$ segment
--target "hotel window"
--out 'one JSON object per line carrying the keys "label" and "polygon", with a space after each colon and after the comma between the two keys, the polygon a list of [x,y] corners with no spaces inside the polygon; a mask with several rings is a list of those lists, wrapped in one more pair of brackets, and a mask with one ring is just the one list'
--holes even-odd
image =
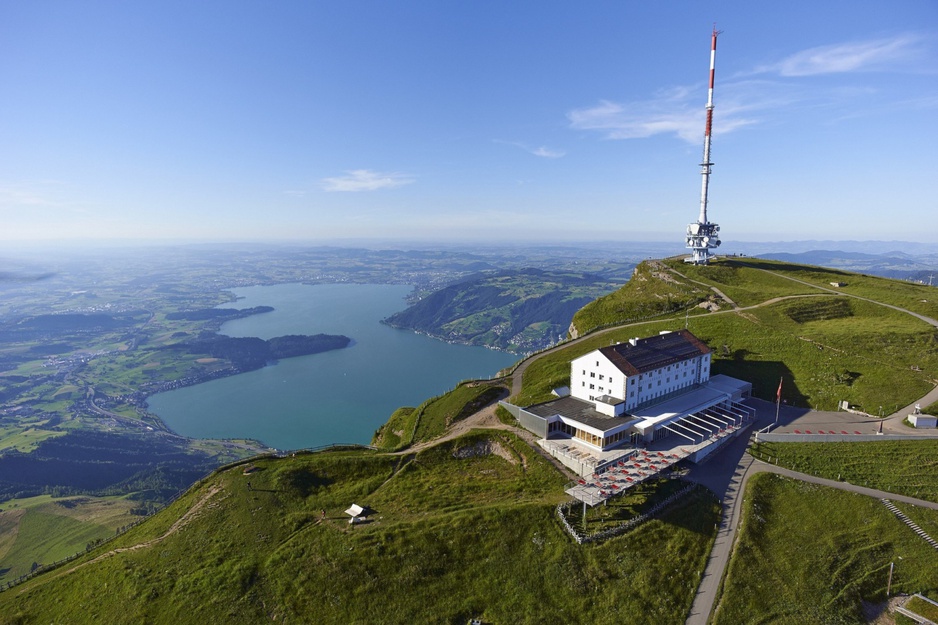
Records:
{"label": "hotel window", "polygon": [[589,388],[592,390],[596,389],[594,384],[590,384]]}
{"label": "hotel window", "polygon": [[590,372],[590,376],[591,378],[595,378],[596,376],[595,372]]}
{"label": "hotel window", "polygon": [[602,374],[599,375],[599,379],[600,381],[604,380],[604,375]]}
{"label": "hotel window", "polygon": [[633,385],[635,384],[635,379],[634,377],[630,379],[629,383]]}

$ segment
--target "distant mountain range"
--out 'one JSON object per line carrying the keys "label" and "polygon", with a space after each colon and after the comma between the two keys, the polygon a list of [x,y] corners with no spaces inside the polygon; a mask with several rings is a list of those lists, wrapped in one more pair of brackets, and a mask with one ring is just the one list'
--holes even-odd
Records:
{"label": "distant mountain range", "polygon": [[800,264],[817,265],[830,268],[911,281],[926,284],[938,284],[938,253],[914,255],[903,251],[892,251],[880,254],[862,252],[835,250],[814,250],[797,253],[761,253],[757,257]]}

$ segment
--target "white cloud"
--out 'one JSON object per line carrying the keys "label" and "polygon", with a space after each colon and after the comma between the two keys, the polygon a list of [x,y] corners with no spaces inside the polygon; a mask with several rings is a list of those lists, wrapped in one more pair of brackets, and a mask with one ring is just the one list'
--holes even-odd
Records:
{"label": "white cloud", "polygon": [[0,184],[0,208],[18,209],[25,207],[58,207],[63,206],[61,202],[50,197],[57,191],[55,183],[39,182],[28,182],[26,183],[6,183]]}
{"label": "white cloud", "polygon": [[563,157],[566,153],[566,151],[549,148],[545,146],[541,146],[529,151],[536,156],[547,158],[559,158]]}
{"label": "white cloud", "polygon": [[814,47],[794,54],[773,65],[759,68],[762,71],[776,72],[782,76],[795,77],[881,69],[889,65],[910,60],[919,54],[920,37],[909,34],[903,34],[895,37]]}
{"label": "white cloud", "polygon": [[[567,115],[573,129],[601,131],[607,139],[624,139],[645,138],[661,134],[674,135],[689,143],[699,143],[703,138],[705,115],[704,99],[694,107],[690,101],[692,90],[685,88],[675,88],[652,99],[621,104],[605,100],[595,106],[571,111]],[[717,106],[719,123],[715,123],[713,131],[715,135],[727,133],[756,122],[750,118],[741,116],[742,112],[753,108],[728,101],[724,104]]]}
{"label": "white cloud", "polygon": [[560,149],[550,148],[546,146],[533,147],[521,142],[495,140],[496,143],[500,143],[517,147],[533,155],[544,158],[551,158],[553,159],[560,158],[566,155],[565,151]]}
{"label": "white cloud", "polygon": [[415,181],[413,177],[399,173],[385,173],[362,169],[347,171],[345,176],[323,178],[322,187],[325,191],[348,192],[371,191],[397,187],[413,183]]}

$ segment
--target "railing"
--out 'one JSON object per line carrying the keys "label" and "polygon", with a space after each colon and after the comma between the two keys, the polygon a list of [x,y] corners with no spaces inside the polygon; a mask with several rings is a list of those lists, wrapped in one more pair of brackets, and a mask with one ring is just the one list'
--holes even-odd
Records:
{"label": "railing", "polygon": [[630,519],[619,525],[592,534],[582,535],[575,530],[567,519],[563,509],[565,506],[569,510],[571,502],[558,504],[556,511],[564,527],[577,543],[581,544],[603,540],[619,535],[648,520],[667,506],[694,490],[702,487],[696,483],[692,483],[663,500],[644,513]]}

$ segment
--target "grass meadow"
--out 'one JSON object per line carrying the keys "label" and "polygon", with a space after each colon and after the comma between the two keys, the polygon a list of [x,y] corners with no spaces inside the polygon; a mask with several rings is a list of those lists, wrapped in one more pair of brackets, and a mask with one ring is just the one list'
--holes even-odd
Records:
{"label": "grass meadow", "polygon": [[921,440],[813,443],[790,443],[760,442],[751,446],[749,452],[758,459],[801,472],[821,477],[931,501],[938,502],[938,440]]}
{"label": "grass meadow", "polygon": [[139,518],[130,514],[130,509],[135,506],[134,502],[120,498],[83,497],[53,498],[47,495],[5,502],[0,510],[0,583],[4,583],[30,572],[33,562],[48,563],[63,559],[83,550],[90,542],[108,538],[114,535],[117,528],[131,523]]}
{"label": "grass meadow", "polygon": [[451,424],[469,416],[484,406],[495,401],[498,397],[507,392],[506,388],[496,382],[471,382],[461,384],[449,392],[427,400],[417,408],[403,407],[394,412],[386,423],[379,428],[372,440],[373,445],[382,449],[391,451],[405,448],[416,442],[428,441],[443,435]]}
{"label": "grass meadow", "polygon": [[512,400],[522,406],[550,399],[552,389],[569,383],[569,361],[594,349],[636,336],[650,336],[664,330],[676,330],[686,326],[712,348],[714,373],[722,373],[752,382],[754,396],[774,401],[779,379],[784,378],[783,397],[789,404],[825,410],[835,410],[840,401],[846,400],[854,407],[872,414],[890,413],[924,395],[933,387],[932,380],[938,378],[938,332],[922,321],[903,313],[868,302],[831,296],[780,301],[747,311],[664,319],[604,332],[540,358],[525,370],[523,392]]}
{"label": "grass meadow", "polygon": [[[255,471],[245,476],[243,466],[221,471],[197,485],[177,503],[87,557],[118,547],[145,546],[106,557],[66,575],[64,569],[44,574],[0,596],[0,623],[28,622],[121,623],[227,622],[392,623],[464,623],[475,617],[491,623],[683,623],[714,537],[712,518],[712,503],[697,499],[665,509],[660,516],[602,544],[579,546],[564,532],[555,512],[565,480],[543,459],[510,433],[477,432],[416,454],[394,455],[357,451],[336,451],[254,461]],[[353,502],[371,508],[366,523],[350,526],[343,511]],[[185,511],[201,501],[201,508],[180,527],[160,540]]]}
{"label": "grass meadow", "polygon": [[877,499],[793,480],[772,474],[762,473],[751,478],[747,489],[741,530],[733,556],[722,584],[722,594],[713,618],[713,624],[779,623],[866,624],[862,611],[863,603],[885,601],[890,563],[895,563],[891,593],[921,593],[934,598],[938,592],[938,569],[935,565],[935,551],[882,505]]}

